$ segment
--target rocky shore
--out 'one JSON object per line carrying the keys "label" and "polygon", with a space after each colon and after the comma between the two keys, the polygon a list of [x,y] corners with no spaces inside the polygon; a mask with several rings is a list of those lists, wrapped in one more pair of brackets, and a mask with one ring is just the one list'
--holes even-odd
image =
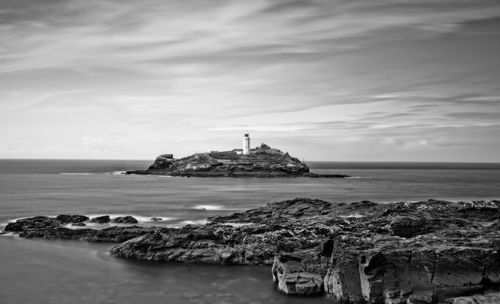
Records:
{"label": "rocky shore", "polygon": [[252,150],[252,153],[247,155],[239,154],[233,151],[214,151],[207,153],[199,153],[179,159],[174,159],[171,154],[165,154],[158,156],[152,165],[147,170],[141,170],[127,171],[126,174],[152,175],[162,175],[192,177],[257,177],[261,178],[278,177],[295,177],[332,178],[343,178],[349,176],[341,174],[320,174],[312,173],[307,165],[296,158],[290,156],[289,154],[263,144]]}
{"label": "rocky shore", "polygon": [[210,218],[207,225],[170,228],[129,226],[111,227],[100,230],[84,228],[75,229],[67,228],[68,223],[84,223],[90,219],[77,215],[63,215],[56,217],[36,217],[18,220],[6,226],[5,231],[19,233],[20,237],[71,239],[118,243],[110,249],[111,254],[119,257],[153,261],[174,262],[198,262],[218,264],[269,265],[277,288],[285,294],[304,296],[322,295],[331,297],[332,301],[342,301],[346,303],[447,303],[458,304],[499,303],[500,271],[500,201],[454,202],[435,200],[389,204],[379,204],[368,201],[336,204],[324,201],[304,198],[272,203],[263,207],[229,215]]}
{"label": "rocky shore", "polygon": [[[150,227],[128,226],[113,226],[101,229],[79,228],[85,226],[85,222],[98,223],[110,223],[109,215],[90,219],[83,215],[60,215],[56,217],[38,216],[30,218],[20,219],[15,222],[6,225],[4,232],[11,232],[18,233],[20,237],[25,238],[65,239],[80,240],[95,242],[101,242],[120,243],[133,238],[155,231],[155,228]],[[116,218],[120,221],[113,221],[120,224],[122,218]],[[78,229],[68,227],[68,225],[78,227]]]}

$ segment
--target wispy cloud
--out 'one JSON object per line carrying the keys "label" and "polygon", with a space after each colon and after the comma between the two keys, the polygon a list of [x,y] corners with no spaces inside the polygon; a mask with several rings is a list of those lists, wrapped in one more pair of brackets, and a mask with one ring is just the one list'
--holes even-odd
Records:
{"label": "wispy cloud", "polygon": [[[457,31],[464,23],[500,16],[500,9],[495,1],[468,1],[452,0],[436,2],[432,1],[386,1],[379,3],[369,3],[352,1],[214,1],[203,3],[193,1],[171,2],[149,0],[141,2],[131,1],[49,1],[9,1],[2,3],[1,9],[3,24],[0,28],[3,37],[12,41],[0,58],[4,60],[3,71],[32,68],[51,68],[78,67],[85,69],[113,65],[145,68],[140,63],[156,60],[170,60],[177,62],[184,58],[189,61],[206,63],[207,58],[223,61],[233,59],[271,59],[288,55],[293,59],[314,54],[329,53],[355,46],[354,42],[348,43],[342,39],[361,37],[373,42],[368,36],[377,31],[397,29],[402,33],[417,29],[421,34],[450,32]],[[377,39],[388,40],[390,36],[376,35]]]}
{"label": "wispy cloud", "polygon": [[[279,143],[291,141],[316,145],[314,158],[339,158],[348,154],[331,154],[340,142],[356,150],[364,150],[367,143],[394,148],[393,152],[381,148],[369,159],[390,155],[397,158],[399,152],[418,158],[424,148],[430,151],[447,138],[457,138],[455,130],[461,126],[462,139],[450,140],[470,146],[479,142],[500,144],[493,134],[492,122],[499,111],[500,97],[497,29],[500,24],[500,7],[495,0],[448,0],[438,1],[390,0],[374,2],[345,0],[170,1],[96,0],[9,0],[0,2],[0,39],[5,42],[0,45],[0,135],[9,147],[25,147],[26,155],[51,154],[36,147],[55,147],[53,153],[63,156],[75,154],[64,152],[83,150],[82,155],[115,155],[121,151],[147,158],[176,143],[194,142],[190,149],[183,144],[175,153],[191,153],[216,141],[225,147],[233,144],[227,137],[248,129]],[[112,144],[86,144],[77,138],[103,138]],[[298,144],[298,152],[307,156],[307,151]],[[465,154],[456,149],[456,159]],[[492,151],[488,159],[498,159]]]}

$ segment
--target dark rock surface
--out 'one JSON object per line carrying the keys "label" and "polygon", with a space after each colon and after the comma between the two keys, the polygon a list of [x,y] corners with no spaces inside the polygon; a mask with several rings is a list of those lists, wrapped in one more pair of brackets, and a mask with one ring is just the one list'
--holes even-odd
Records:
{"label": "dark rock surface", "polygon": [[319,178],[342,178],[348,176],[340,174],[317,174],[309,172],[309,167],[304,163],[286,153],[263,144],[248,155],[237,154],[232,151],[225,151],[221,152],[215,151],[207,153],[199,153],[180,159],[173,159],[171,154],[160,155],[148,169],[144,170],[127,171],[127,174],[140,174],[163,175],[193,177],[296,177],[301,176]]}
{"label": "dark rock surface", "polygon": [[[499,204],[484,206],[472,206],[468,204],[434,200],[412,203],[399,203],[392,205],[378,204],[368,201],[345,204],[334,204],[320,200],[296,199],[277,203],[271,203],[264,207],[226,216],[212,218],[209,224],[199,227],[188,226],[178,230],[159,230],[116,246],[111,249],[111,253],[123,257],[159,261],[199,262],[229,264],[273,264],[272,273],[279,290],[287,294],[300,295],[317,295],[325,293],[340,301],[355,303],[431,303],[457,296],[470,294],[500,284],[500,234],[498,230]],[[248,225],[226,225],[231,223]]]}
{"label": "dark rock surface", "polygon": [[9,223],[6,226],[4,230],[8,232],[20,232],[32,230],[39,230],[55,228],[60,227],[61,223],[54,218],[49,217],[45,216],[38,216],[24,219],[20,219],[15,222]]}
{"label": "dark rock surface", "polygon": [[117,217],[114,219],[113,220],[114,223],[124,223],[133,224],[138,223],[137,219],[132,216],[125,216],[121,217]]}
{"label": "dark rock surface", "polygon": [[[42,216],[39,216],[30,218],[20,219],[13,223],[9,223],[5,228],[5,232],[12,232],[19,233],[19,236],[25,238],[65,239],[82,240],[97,242],[105,242],[120,243],[133,238],[152,232],[156,228],[147,228],[134,226],[126,227],[109,227],[102,230],[85,228],[81,229],[72,229],[63,227],[63,223],[52,217]],[[85,223],[75,223],[71,226],[78,225]]]}
{"label": "dark rock surface", "polygon": [[56,220],[62,223],[81,223],[86,221],[90,219],[86,216],[80,215],[70,215],[64,214],[62,215],[58,215],[56,218]]}
{"label": "dark rock surface", "polygon": [[99,224],[109,223],[111,220],[109,215],[103,215],[105,216],[100,216],[92,218],[90,221],[94,223],[101,223]]}
{"label": "dark rock surface", "polygon": [[440,302],[457,304],[468,303],[498,303],[498,293],[483,295],[484,290],[497,290],[500,286],[500,201],[466,203],[431,200],[412,203],[379,204],[368,201],[335,204],[316,199],[296,199],[280,202],[270,203],[263,207],[227,216],[212,217],[207,225],[171,228],[110,227],[102,230],[60,228],[61,223],[54,218],[38,217],[20,220],[7,226],[5,230],[17,232],[23,237],[61,238],[118,242],[110,251],[114,256],[153,261],[198,262],[218,264],[272,265],[273,278],[282,293],[301,296],[328,295],[334,300],[350,303],[405,303],[432,304]]}

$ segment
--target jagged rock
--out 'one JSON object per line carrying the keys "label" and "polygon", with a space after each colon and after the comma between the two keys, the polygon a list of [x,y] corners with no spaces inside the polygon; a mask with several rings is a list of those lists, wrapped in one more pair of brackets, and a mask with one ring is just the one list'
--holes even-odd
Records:
{"label": "jagged rock", "polygon": [[121,217],[117,217],[114,219],[113,220],[114,223],[126,223],[133,224],[138,223],[137,219],[132,216],[125,216]]}
{"label": "jagged rock", "polygon": [[327,268],[325,277],[324,278],[324,287],[327,294],[339,300],[346,302],[359,303],[364,300],[361,287],[361,283],[359,275],[359,259],[357,255],[347,251],[345,254],[339,255],[332,257],[331,266]]}
{"label": "jagged rock", "polygon": [[273,279],[278,285],[278,290],[286,294],[306,296],[319,295],[324,294],[323,279],[326,273],[328,258],[322,258],[321,253],[315,248],[297,253],[279,253],[275,256],[272,269]]}
{"label": "jagged rock", "polygon": [[496,285],[500,283],[498,272],[500,271],[499,234],[488,228],[489,212],[481,218],[478,214],[474,214],[474,221],[467,221],[460,218],[466,208],[458,204],[440,201],[428,201],[411,204],[403,203],[397,204],[382,213],[382,218],[373,219],[375,224],[389,226],[388,233],[380,234],[374,228],[365,235],[354,233],[343,233],[336,238],[336,244],[325,280],[326,291],[340,300],[356,303],[367,301],[371,303],[431,303],[454,296],[478,292],[490,284]]}
{"label": "jagged rock", "polygon": [[42,229],[59,227],[60,223],[54,218],[49,217],[45,216],[38,216],[24,219],[20,219],[15,222],[7,224],[4,230],[8,232],[19,232],[29,230],[38,230]]}
{"label": "jagged rock", "polygon": [[189,225],[179,229],[169,228],[157,229],[155,232],[116,246],[109,251],[113,254],[122,257],[156,261],[183,262],[201,262],[215,264],[223,264],[270,265],[273,261],[277,242],[286,232],[278,230],[264,232],[261,226],[255,225],[236,227],[213,224],[215,225],[195,226]]}
{"label": "jagged rock", "polygon": [[[367,201],[334,204],[326,201],[305,198],[272,203],[262,207],[226,216],[213,217],[207,225],[172,228],[112,227],[101,230],[64,228],[56,218],[40,217],[19,220],[6,226],[6,231],[18,232],[21,237],[35,237],[120,242],[110,250],[111,254],[121,257],[152,261],[197,262],[220,264],[273,265],[272,273],[280,292],[296,295],[315,295],[326,293],[335,299],[350,303],[397,304],[432,304],[450,299],[456,304],[469,299],[456,297],[477,294],[487,288],[500,289],[500,219],[496,202],[476,203],[472,204],[433,200],[412,203],[378,204]],[[483,298],[473,296],[473,302]]]}
{"label": "jagged rock", "polygon": [[391,229],[394,235],[406,238],[412,238],[416,236],[429,233],[435,230],[440,228],[438,221],[429,221],[425,218],[416,216],[408,216],[404,217],[400,217],[391,222]]}
{"label": "jagged rock", "polygon": [[[73,229],[62,227],[67,223],[60,222],[57,218],[42,216],[39,216],[30,218],[20,219],[13,223],[10,223],[6,226],[5,231],[19,233],[19,237],[28,238],[65,239],[82,240],[97,242],[107,242],[120,243],[133,238],[152,232],[157,228],[149,227],[139,227],[135,226],[129,227],[109,227],[101,230],[84,228],[82,229]],[[72,226],[85,226],[83,222],[72,223]],[[77,215],[75,218],[79,218]]]}
{"label": "jagged rock", "polygon": [[62,215],[58,215],[56,218],[56,220],[62,223],[81,223],[86,221],[90,219],[86,216],[82,215],[70,215],[64,214]]}
{"label": "jagged rock", "polygon": [[174,161],[173,156],[172,154],[164,154],[157,157],[154,162],[148,169],[149,170],[158,170],[167,169],[172,165]]}
{"label": "jagged rock", "polygon": [[90,221],[94,223],[104,224],[105,223],[109,223],[110,221],[111,220],[109,215],[103,215],[105,216],[100,216],[92,218]]}

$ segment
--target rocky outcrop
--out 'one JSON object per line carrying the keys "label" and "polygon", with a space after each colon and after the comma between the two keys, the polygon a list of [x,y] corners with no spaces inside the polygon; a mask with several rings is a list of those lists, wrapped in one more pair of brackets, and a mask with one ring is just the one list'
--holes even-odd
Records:
{"label": "rocky outcrop", "polygon": [[323,294],[324,283],[323,279],[326,273],[328,262],[327,258],[318,253],[316,249],[312,248],[298,252],[284,253],[278,252],[275,256],[272,268],[273,281],[278,284],[278,289],[286,294],[306,296]]}
{"label": "rocky outcrop", "polygon": [[[333,235],[332,239],[326,242],[333,242],[331,258],[326,267],[312,273],[321,275],[326,271],[323,282],[325,292],[337,299],[345,302],[364,303],[432,303],[455,296],[478,292],[492,285],[497,287],[500,282],[500,235],[495,227],[497,222],[498,208],[481,209],[471,208],[464,204],[430,200],[430,201],[410,204],[406,203],[395,204],[381,213],[380,206],[369,207],[373,215],[362,215],[361,220],[345,217],[350,224]],[[291,277],[304,273],[304,269],[286,268],[282,277]],[[311,265],[309,261],[303,258],[293,262],[302,265]],[[304,250],[294,248],[293,253],[300,255]],[[289,289],[284,289],[280,283],[277,287],[289,294]],[[275,265],[281,263],[275,259]],[[288,279],[285,285],[291,285]],[[316,256],[309,254],[309,259]],[[307,270],[309,277],[312,271]]]}
{"label": "rocky outcrop", "polygon": [[309,172],[309,167],[304,163],[286,153],[263,144],[253,150],[251,154],[246,155],[238,154],[232,151],[214,151],[207,153],[199,153],[180,159],[173,159],[171,154],[160,155],[148,169],[144,170],[127,171],[127,174],[144,174],[195,177],[295,177],[300,176],[320,178],[338,178],[347,177],[347,175],[337,174],[317,174]]}
{"label": "rocky outcrop", "polygon": [[[325,293],[340,301],[355,303],[433,303],[456,296],[479,292],[485,288],[500,285],[500,235],[498,231],[498,207],[472,207],[468,204],[432,200],[415,203],[399,203],[392,205],[382,205],[367,201],[344,204],[333,204],[320,200],[296,199],[289,201],[271,203],[264,207],[228,216],[212,218],[210,224],[198,228],[187,227],[183,234],[160,231],[156,232],[114,247],[111,252],[118,256],[152,260],[177,261],[241,264],[269,264],[272,255],[272,274],[279,290],[291,295],[317,295]],[[247,223],[247,226],[226,226],[231,223]]]}
{"label": "rocky outcrop", "polygon": [[264,231],[268,228],[261,225],[252,225],[240,227],[234,227],[216,224],[201,226],[186,226],[179,229],[167,228],[159,229],[154,232],[113,247],[110,251],[114,255],[122,257],[153,261],[180,262],[200,262],[214,264],[269,265],[273,263],[276,243],[288,232],[278,227]]}
{"label": "rocky outcrop", "polygon": [[142,260],[178,262],[198,262],[219,264],[272,265],[272,275],[278,289],[285,294],[304,296],[327,295],[336,300],[347,303],[378,303],[432,304],[440,302],[453,303],[496,303],[495,295],[480,295],[486,290],[497,290],[500,286],[500,201],[462,203],[434,200],[411,203],[379,204],[368,201],[335,204],[316,199],[295,199],[281,202],[270,203],[263,207],[227,216],[212,217],[207,225],[167,228],[112,227],[101,230],[63,228],[56,218],[36,217],[9,224],[5,230],[19,232],[21,237],[61,238],[121,242],[110,249],[112,255]]}
{"label": "rocky outcrop", "polygon": [[69,215],[65,214],[63,215],[58,215],[56,218],[56,220],[62,223],[71,223],[75,224],[78,223],[82,223],[90,219],[86,216],[82,215]]}
{"label": "rocky outcrop", "polygon": [[102,224],[109,223],[111,220],[109,215],[103,215],[105,216],[100,216],[92,218],[90,221],[93,223],[97,223]]}
{"label": "rocky outcrop", "polygon": [[24,219],[20,219],[14,222],[7,224],[4,230],[7,232],[21,232],[33,230],[33,231],[37,231],[41,230],[46,229],[56,228],[61,226],[61,223],[55,218],[44,216],[38,216],[30,218]]}
{"label": "rocky outcrop", "polygon": [[121,217],[117,217],[114,219],[113,220],[114,223],[120,223],[133,224],[138,223],[138,220],[132,216],[125,216]]}
{"label": "rocky outcrop", "polygon": [[[13,232],[18,233],[20,237],[25,238],[65,239],[92,241],[93,242],[104,242],[121,243],[133,238],[152,232],[155,228],[138,227],[136,226],[118,227],[114,226],[103,229],[91,229],[85,228],[73,229],[64,227],[67,222],[67,218],[60,216],[55,217],[39,216],[30,218],[20,219],[15,222],[7,224],[4,230],[6,232]],[[86,226],[83,222],[71,223],[71,226]],[[74,216],[77,220],[85,216]],[[64,221],[59,220],[64,219]]]}

